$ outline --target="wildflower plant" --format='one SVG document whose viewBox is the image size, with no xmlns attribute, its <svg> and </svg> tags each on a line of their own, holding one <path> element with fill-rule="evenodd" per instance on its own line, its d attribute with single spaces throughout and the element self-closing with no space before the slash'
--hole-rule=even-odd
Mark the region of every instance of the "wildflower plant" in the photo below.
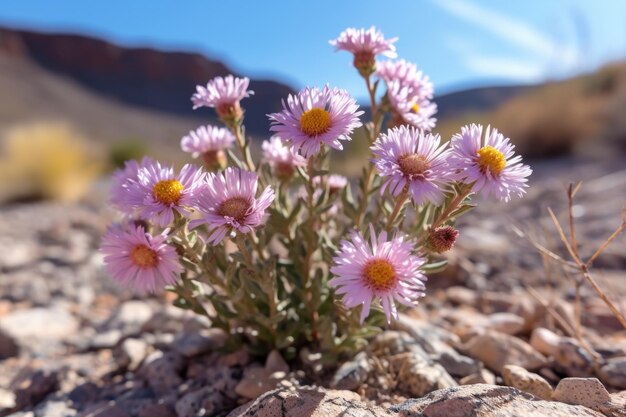
<svg viewBox="0 0 626 417">
<path fill-rule="evenodd" d="M 415 306 L 427 291 L 425 276 L 446 266 L 441 254 L 451 249 L 460 233 L 454 227 L 455 219 L 472 208 L 474 193 L 506 201 L 524 194 L 531 171 L 514 152 L 514 146 L 497 130 L 474 125 L 466 126 L 447 143 L 432 131 L 435 126 L 432 83 L 416 66 L 403 60 L 376 62 L 377 54 L 395 58 L 395 39 L 386 40 L 379 30 L 349 29 L 330 44 L 353 55 L 353 64 L 364 81 L 370 100 L 370 116 L 367 122 L 355 99 L 338 87 L 309 87 L 284 99 L 282 110 L 268 115 L 268 130 L 276 134 L 262 144 L 262 157 L 255 161 L 244 131 L 245 98 L 251 95 L 248 78 L 218 77 L 199 87 L 192 97 L 194 108 L 213 107 L 225 127 L 202 126 L 182 138 L 181 147 L 205 166 L 186 165 L 179 171 L 148 158 L 131 162 L 114 174 L 112 202 L 123 214 L 104 236 L 102 249 L 107 270 L 117 281 L 143 291 L 167 290 L 176 294 L 175 305 L 207 316 L 213 325 L 229 333 L 232 347 L 244 344 L 254 353 L 262 354 L 276 348 L 292 359 L 305 347 L 323 362 L 332 362 L 341 354 L 362 348 L 370 336 L 398 317 L 398 309 Z M 359 127 L 366 131 L 371 153 L 360 178 L 353 182 L 333 172 L 329 152 L 340 152 Z"/>
</svg>

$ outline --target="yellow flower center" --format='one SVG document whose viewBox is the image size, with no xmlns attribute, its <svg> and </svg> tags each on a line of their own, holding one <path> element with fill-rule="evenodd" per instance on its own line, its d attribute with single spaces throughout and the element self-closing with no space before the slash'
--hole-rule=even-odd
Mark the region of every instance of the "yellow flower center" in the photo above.
<svg viewBox="0 0 626 417">
<path fill-rule="evenodd" d="M 419 112 L 420 108 L 419 104 L 417 103 L 415 103 L 411 108 L 412 111 L 417 114 Z"/>
<path fill-rule="evenodd" d="M 388 291 L 396 284 L 396 272 L 394 267 L 391 262 L 385 259 L 373 259 L 366 263 L 363 272 L 364 277 L 367 285 L 371 288 L 378 291 Z"/>
<path fill-rule="evenodd" d="M 234 219 L 240 223 L 244 220 L 247 213 L 251 205 L 248 199 L 241 197 L 232 197 L 222 203 L 218 209 L 218 215 L 226 217 L 230 217 Z"/>
<path fill-rule="evenodd" d="M 143 269 L 147 269 L 152 268 L 156 266 L 158 262 L 158 258 L 157 254 L 154 250 L 149 247 L 145 245 L 137 245 L 130 251 L 130 257 L 133 263 L 139 267 Z"/>
<path fill-rule="evenodd" d="M 480 168 L 481 172 L 486 173 L 488 169 L 494 177 L 498 175 L 504 170 L 506 164 L 506 159 L 503 153 L 495 148 L 491 146 L 485 146 L 477 151 L 478 159 L 478 164 Z"/>
<path fill-rule="evenodd" d="M 177 180 L 161 180 L 155 184 L 153 190 L 154 198 L 161 203 L 166 205 L 178 203 L 181 197 L 184 187 L 182 183 Z"/>
<path fill-rule="evenodd" d="M 326 133 L 329 129 L 331 125 L 331 118 L 329 112 L 321 108 L 313 108 L 306 111 L 300 116 L 300 129 L 306 134 L 310 136 L 317 136 Z"/>
<path fill-rule="evenodd" d="M 398 163 L 403 174 L 408 176 L 419 175 L 423 175 L 430 167 L 428 160 L 423 155 L 413 154 L 407 154 L 399 157 L 398 159 Z"/>
</svg>

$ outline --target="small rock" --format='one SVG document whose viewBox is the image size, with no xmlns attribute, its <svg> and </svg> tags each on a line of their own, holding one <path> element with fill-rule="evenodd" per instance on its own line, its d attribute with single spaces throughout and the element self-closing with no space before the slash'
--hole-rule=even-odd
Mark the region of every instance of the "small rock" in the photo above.
<svg viewBox="0 0 626 417">
<path fill-rule="evenodd" d="M 528 344 L 522 340 L 509 335 L 492 331 L 476 336 L 469 341 L 464 349 L 469 356 L 480 360 L 490 369 L 500 374 L 504 365 L 511 364 L 517 365 L 529 370 L 534 370 L 539 368 L 544 365 L 546 361 L 545 357 L 536 351 Z"/>
<path fill-rule="evenodd" d="M 591 357 L 581 346 L 576 339 L 570 338 L 561 338 L 553 355 L 555 362 L 555 369 L 560 372 L 572 377 L 585 377 L 593 375 L 593 361 Z"/>
<path fill-rule="evenodd" d="M 465 287 L 459 286 L 454 286 L 446 289 L 446 296 L 449 301 L 454 304 L 470 306 L 476 306 L 478 298 L 476 292 L 472 290 Z"/>
<path fill-rule="evenodd" d="M 354 359 L 341 365 L 332 378 L 330 385 L 333 389 L 349 390 L 353 391 L 358 389 L 366 380 L 371 370 L 371 366 L 367 358 L 366 352 L 360 352 Z"/>
<path fill-rule="evenodd" d="M 170 407 L 166 404 L 162 404 L 153 404 L 146 407 L 140 411 L 137 417 L 177 417 L 176 412 Z"/>
<path fill-rule="evenodd" d="M 159 351 L 155 351 L 147 357 L 138 372 L 139 376 L 146 380 L 157 396 L 160 396 L 167 393 L 171 390 L 176 388 L 183 382 L 180 375 L 185 365 L 184 357 L 175 351 L 170 351 L 166 353 Z"/>
<path fill-rule="evenodd" d="M 284 372 L 286 373 L 290 371 L 289 365 L 286 362 L 281 355 L 277 350 L 272 350 L 269 354 L 266 360 L 265 367 L 268 370 L 272 372 Z"/>
<path fill-rule="evenodd" d="M 82 408 L 86 404 L 95 402 L 99 397 L 101 390 L 97 385 L 92 382 L 86 382 L 82 384 L 77 386 L 70 392 L 68 396 L 71 401 L 75 404 Z"/>
<path fill-rule="evenodd" d="M 608 360 L 604 366 L 603 365 L 599 372 L 599 375 L 603 382 L 613 387 L 621 389 L 626 389 L 626 357 L 616 357 Z"/>
<path fill-rule="evenodd" d="M 211 387 L 205 387 L 195 391 L 191 392 L 185 395 L 179 400 L 177 402 L 175 407 L 178 417 L 189 417 L 204 416 L 209 417 L 214 416 L 225 410 L 227 404 L 224 395 L 219 391 Z"/>
<path fill-rule="evenodd" d="M 220 329 L 214 328 L 208 330 L 203 334 L 196 332 L 183 334 L 174 340 L 172 344 L 172 348 L 187 357 L 198 356 L 217 349 L 223 346 L 227 338 L 226 333 Z"/>
<path fill-rule="evenodd" d="M 13 392 L 0 388 L 0 410 L 7 409 L 11 409 L 16 406 L 15 395 Z"/>
<path fill-rule="evenodd" d="M 148 347 L 147 343 L 141 339 L 136 339 L 130 338 L 123 341 L 114 351 L 114 356 L 119 366 L 125 368 L 132 370 L 136 369 L 147 355 Z"/>
<path fill-rule="evenodd" d="M 0 361 L 7 358 L 14 357 L 19 355 L 19 346 L 17 342 L 13 337 L 6 333 L 0 328 Z"/>
<path fill-rule="evenodd" d="M 582 406 L 575 406 L 557 402 L 541 400 L 514 388 L 483 384 L 476 384 L 436 391 L 422 398 L 412 399 L 390 408 L 396 417 L 541 417 L 604 417 L 600 413 Z"/>
<path fill-rule="evenodd" d="M 457 385 L 456 381 L 450 376 L 442 366 L 437 363 L 426 360 L 421 356 L 410 353 L 406 353 L 390 359 L 391 365 L 397 375 L 397 388 L 409 396 L 416 397 L 420 397 L 438 389 L 453 387 Z"/>
<path fill-rule="evenodd" d="M 552 356 L 556 352 L 558 344 L 561 338 L 560 336 L 553 332 L 545 328 L 535 328 L 532 333 L 530 338 L 530 342 L 531 346 L 541 353 L 547 356 Z"/>
<path fill-rule="evenodd" d="M 365 403 L 358 394 L 350 391 L 331 390 L 315 387 L 303 387 L 295 389 L 282 388 L 267 393 L 253 402 L 242 406 L 230 413 L 227 417 L 246 417 L 250 416 L 261 417 L 305 417 L 397 417 L 397 415 L 389 412 L 380 407 Z"/>
<path fill-rule="evenodd" d="M 57 372 L 51 371 L 37 370 L 15 390 L 15 400 L 17 409 L 21 409 L 34 406 L 44 399 L 49 394 L 57 390 L 59 386 L 59 377 Z"/>
<path fill-rule="evenodd" d="M 400 314 L 399 319 L 392 323 L 392 328 L 406 333 L 426 352 L 430 354 L 437 354 L 444 351 L 453 350 L 451 346 L 455 346 L 461 342 L 458 336 L 440 327 L 435 326 L 430 323 L 410 317 L 404 314 Z"/>
<path fill-rule="evenodd" d="M 68 404 L 63 401 L 49 401 L 43 404 L 35 410 L 35 417 L 68 417 L 75 416 L 77 411 L 68 406 Z"/>
<path fill-rule="evenodd" d="M 552 388 L 548 382 L 538 374 L 532 373 L 521 367 L 514 365 L 507 365 L 503 367 L 502 375 L 506 385 L 510 386 L 529 393 L 539 398 L 546 400 L 550 400 L 552 396 Z"/>
<path fill-rule="evenodd" d="M 153 314 L 152 308 L 147 302 L 135 300 L 123 302 L 111 318 L 106 324 L 106 329 L 117 329 L 122 331 L 125 335 L 130 334 L 138 333 L 143 325 L 149 321 Z"/>
<path fill-rule="evenodd" d="M 122 336 L 122 332 L 118 329 L 112 329 L 102 333 L 98 333 L 91 339 L 90 344 L 91 349 L 102 349 L 111 348 L 115 346 L 121 340 Z"/>
<path fill-rule="evenodd" d="M 486 369 L 482 369 L 476 373 L 467 376 L 460 379 L 459 382 L 460 385 L 484 384 L 488 384 L 492 385 L 496 383 L 496 378 L 494 374 L 490 371 Z"/>
<path fill-rule="evenodd" d="M 81 412 L 77 417 L 131 417 L 131 414 L 120 405 L 113 403 L 105 402 L 103 403 L 98 403 L 90 406 Z"/>
<path fill-rule="evenodd" d="M 12 337 L 19 340 L 32 338 L 35 339 L 62 339 L 73 334 L 78 330 L 79 326 L 78 320 L 65 310 L 58 308 L 34 308 L 30 309 L 17 310 L 10 313 L 0 319 L 0 329 Z"/>
<path fill-rule="evenodd" d="M 559 383 L 552 397 L 553 400 L 569 404 L 577 405 L 581 405 L 600 412 L 608 416 L 626 416 L 626 403 L 618 403 L 613 401 L 613 399 L 601 382 L 596 378 L 564 378 Z"/>
<path fill-rule="evenodd" d="M 469 357 L 460 354 L 453 350 L 451 351 L 443 352 L 439 354 L 431 356 L 431 358 L 445 368 L 448 373 L 457 377 L 464 377 L 479 372 L 480 366 L 477 361 Z"/>
<path fill-rule="evenodd" d="M 271 390 L 275 389 L 279 380 L 272 378 L 273 372 L 270 371 L 264 368 L 247 368 L 244 373 L 243 377 L 235 388 L 235 391 L 239 396 L 250 399 L 254 399 Z"/>
<path fill-rule="evenodd" d="M 500 313 L 495 313 L 488 316 L 484 322 L 479 324 L 480 326 L 490 330 L 498 331 L 505 334 L 514 335 L 520 332 L 523 328 L 525 322 L 523 318 L 511 313 L 502 312 Z"/>
</svg>

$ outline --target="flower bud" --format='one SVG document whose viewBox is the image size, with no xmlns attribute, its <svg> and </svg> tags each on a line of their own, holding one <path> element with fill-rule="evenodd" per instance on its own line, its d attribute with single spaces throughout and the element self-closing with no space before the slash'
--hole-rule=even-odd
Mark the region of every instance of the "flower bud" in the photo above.
<svg viewBox="0 0 626 417">
<path fill-rule="evenodd" d="M 454 245 L 459 235 L 459 232 L 451 226 L 442 226 L 430 231 L 426 243 L 426 247 L 432 251 L 438 253 L 443 253 L 449 251 Z"/>
</svg>

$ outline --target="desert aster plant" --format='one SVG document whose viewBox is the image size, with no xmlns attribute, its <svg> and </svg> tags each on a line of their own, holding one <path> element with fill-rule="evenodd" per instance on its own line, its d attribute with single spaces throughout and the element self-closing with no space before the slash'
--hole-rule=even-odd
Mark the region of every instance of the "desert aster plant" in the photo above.
<svg viewBox="0 0 626 417">
<path fill-rule="evenodd" d="M 124 167 L 114 171 L 112 175 L 112 183 L 110 193 L 110 202 L 126 216 L 131 216 L 137 213 L 134 207 L 126 203 L 127 197 L 133 184 L 137 183 L 138 179 L 138 173 L 141 168 L 156 162 L 148 157 L 144 157 L 140 162 L 136 160 L 129 160 L 124 163 Z"/>
<path fill-rule="evenodd" d="M 180 172 L 176 173 L 173 167 L 165 167 L 159 161 L 146 163 L 138 170 L 135 176 L 129 176 L 127 189 L 113 191 L 120 191 L 120 195 L 114 196 L 114 200 L 119 202 L 127 211 L 137 211 L 142 219 L 152 221 L 160 227 L 166 227 L 172 223 L 176 213 L 185 216 L 189 214 L 189 210 L 193 207 L 196 193 L 202 185 L 202 180 L 205 174 L 195 166 L 188 164 L 183 167 Z"/>
<path fill-rule="evenodd" d="M 307 162 L 305 158 L 298 154 L 292 147 L 285 144 L 283 140 L 278 136 L 274 136 L 262 143 L 262 148 L 265 161 L 270 164 L 277 176 L 282 179 L 288 179 L 292 177 L 297 167 L 306 166 Z"/>
<path fill-rule="evenodd" d="M 257 199 L 256 194 L 258 183 L 258 177 L 256 173 L 230 167 L 223 172 L 208 174 L 205 185 L 198 197 L 198 209 L 203 218 L 192 222 L 193 227 L 205 223 L 208 227 L 210 232 L 208 242 L 215 245 L 221 242 L 228 233 L 234 238 L 237 233 L 245 234 L 253 231 L 265 222 L 268 215 L 266 211 L 275 198 L 274 192 L 269 185 Z"/>
<path fill-rule="evenodd" d="M 421 99 L 433 99 L 434 89 L 432 82 L 429 79 L 422 71 L 418 69 L 416 65 L 403 59 L 378 62 L 376 75 L 387 83 L 396 81 L 401 85 L 411 88 L 415 96 Z"/>
<path fill-rule="evenodd" d="M 372 301 L 379 299 L 388 322 L 393 318 L 398 318 L 398 312 L 394 301 L 409 306 L 415 306 L 418 299 L 424 296 L 426 278 L 419 268 L 425 263 L 425 259 L 413 254 L 414 249 L 413 245 L 405 240 L 405 236 L 399 235 L 387 241 L 387 232 L 382 232 L 377 236 L 372 225 L 370 225 L 370 244 L 359 231 L 353 231 L 350 236 L 350 240 L 343 240 L 339 251 L 333 259 L 334 265 L 330 272 L 336 276 L 329 281 L 329 285 L 336 288 L 337 294 L 343 294 L 343 302 L 349 309 L 362 305 L 360 318 L 362 323 L 369 314 Z"/>
<path fill-rule="evenodd" d="M 509 201 L 512 195 L 523 196 L 527 187 L 527 177 L 531 175 L 532 171 L 529 166 L 522 164 L 522 158 L 514 153 L 514 145 L 496 129 L 488 126 L 483 137 L 483 125 L 472 124 L 461 128 L 461 132 L 454 135 L 451 141 L 451 147 L 452 153 L 449 159 L 450 166 L 456 171 L 456 178 L 466 184 L 472 184 L 472 192 L 481 193 L 484 197 L 488 197 L 492 194 L 497 198 L 503 201 Z"/>
<path fill-rule="evenodd" d="M 174 247 L 166 243 L 167 236 L 163 234 L 154 236 L 145 232 L 142 226 L 132 227 L 127 232 L 117 225 L 110 228 L 103 238 L 101 250 L 104 255 L 104 263 L 109 274 L 121 283 L 142 292 L 154 292 L 168 285 L 174 285 L 183 271 L 178 255 Z"/>
<path fill-rule="evenodd" d="M 284 139 L 289 140 L 302 156 L 308 158 L 318 153 L 322 144 L 338 150 L 344 149 L 340 140 L 349 140 L 354 129 L 362 125 L 358 117 L 363 114 L 355 100 L 344 90 L 326 86 L 322 89 L 307 87 L 295 95 L 289 95 L 286 104 L 283 100 L 283 112 L 268 114 L 271 121 L 271 130 Z"/>
<path fill-rule="evenodd" d="M 354 55 L 354 65 L 365 78 L 370 75 L 376 70 L 376 63 L 375 59 L 376 55 L 383 55 L 394 59 L 397 55 L 394 43 L 399 39 L 397 38 L 385 39 L 383 33 L 373 26 L 368 29 L 363 29 L 349 28 L 342 32 L 337 39 L 328 42 L 335 47 L 336 51 L 342 50 L 350 52 Z"/>
<path fill-rule="evenodd" d="M 191 154 L 193 159 L 202 156 L 207 167 L 218 169 L 225 167 L 226 161 L 226 157 L 224 150 L 229 148 L 233 145 L 235 138 L 233 134 L 226 128 L 208 125 L 198 127 L 195 131 L 191 131 L 181 139 L 181 149 Z"/>
<path fill-rule="evenodd" d="M 401 126 L 390 130 L 385 134 L 381 134 L 378 139 L 371 148 L 374 157 L 372 161 L 383 179 L 381 193 L 388 189 L 394 197 L 402 193 L 409 193 L 415 205 L 422 205 L 429 202 L 439 206 L 442 202 L 447 184 L 451 181 L 451 174 L 447 161 L 449 154 L 447 143 L 442 146 L 440 136 L 423 132 L 413 127 Z"/>
<path fill-rule="evenodd" d="M 227 125 L 231 125 L 240 123 L 243 117 L 243 112 L 240 105 L 242 99 L 254 94 L 253 90 L 248 90 L 250 80 L 246 77 L 242 78 L 234 77 L 232 74 L 225 77 L 216 77 L 207 83 L 206 87 L 200 86 L 195 87 L 197 91 L 191 98 L 194 109 L 205 106 L 215 108 L 218 115 Z"/>
<path fill-rule="evenodd" d="M 437 119 L 433 117 L 437 111 L 437 105 L 425 97 L 421 96 L 420 90 L 412 86 L 404 84 L 397 80 L 393 80 L 387 83 L 387 90 L 386 97 L 392 109 L 392 119 L 390 123 L 393 126 L 408 124 L 425 131 L 431 131 L 435 126 Z"/>
</svg>

